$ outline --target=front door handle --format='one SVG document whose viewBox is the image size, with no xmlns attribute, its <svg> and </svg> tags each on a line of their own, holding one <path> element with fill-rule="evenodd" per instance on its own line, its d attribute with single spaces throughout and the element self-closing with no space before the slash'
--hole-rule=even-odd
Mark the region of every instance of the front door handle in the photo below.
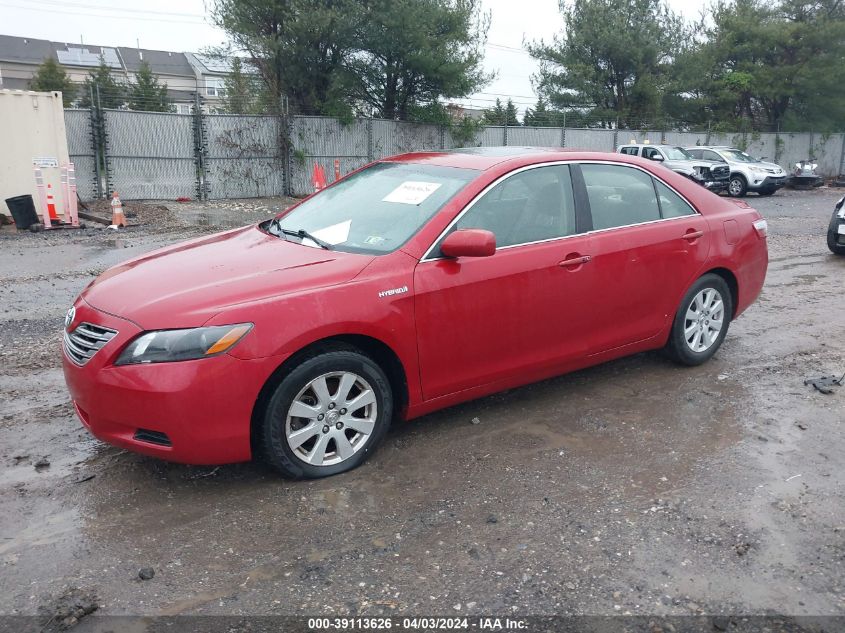
<svg viewBox="0 0 845 633">
<path fill-rule="evenodd" d="M 579 266 L 592 260 L 591 256 L 587 255 L 583 256 L 578 255 L 574 255 L 562 261 L 557 264 L 561 267 L 570 267 Z"/>
<path fill-rule="evenodd" d="M 704 232 L 700 230 L 689 230 L 684 234 L 682 239 L 684 239 L 691 242 L 700 238 L 704 236 Z"/>
</svg>

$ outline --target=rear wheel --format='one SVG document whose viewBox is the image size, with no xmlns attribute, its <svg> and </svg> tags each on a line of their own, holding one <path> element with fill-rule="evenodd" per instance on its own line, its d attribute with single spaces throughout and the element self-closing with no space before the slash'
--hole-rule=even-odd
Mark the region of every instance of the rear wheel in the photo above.
<svg viewBox="0 0 845 633">
<path fill-rule="evenodd" d="M 737 174 L 731 176 L 728 187 L 728 192 L 731 197 L 742 197 L 746 195 L 747 189 L 747 183 L 745 179 L 742 175 Z"/>
<path fill-rule="evenodd" d="M 340 473 L 356 467 L 366 460 L 385 435 L 393 414 L 393 398 L 388 378 L 380 367 L 370 358 L 354 350 L 340 350 L 321 353 L 306 359 L 282 380 L 268 403 L 259 432 L 260 449 L 264 460 L 284 475 L 291 478 L 317 478 Z"/>
<path fill-rule="evenodd" d="M 691 366 L 702 364 L 711 358 L 721 346 L 727 332 L 733 309 L 730 290 L 723 278 L 715 274 L 709 273 L 698 279 L 689 289 L 682 300 L 675 317 L 666 350 L 669 356 L 679 363 Z"/>
</svg>

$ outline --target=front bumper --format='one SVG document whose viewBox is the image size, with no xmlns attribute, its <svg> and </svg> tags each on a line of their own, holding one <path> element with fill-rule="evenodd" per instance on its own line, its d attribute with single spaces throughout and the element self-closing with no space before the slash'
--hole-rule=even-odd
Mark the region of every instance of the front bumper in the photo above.
<svg viewBox="0 0 845 633">
<path fill-rule="evenodd" d="M 709 180 L 702 183 L 707 189 L 713 192 L 719 192 L 727 190 L 729 185 L 729 179 L 725 179 L 723 180 Z"/>
<path fill-rule="evenodd" d="M 761 190 L 766 191 L 775 191 L 785 186 L 786 180 L 786 176 L 769 176 L 758 180 L 756 175 L 754 178 L 748 181 L 748 190 L 753 191 L 757 191 Z"/>
<path fill-rule="evenodd" d="M 845 247 L 845 218 L 836 217 L 838 216 L 835 212 L 831 220 L 828 229 L 828 240 L 831 245 L 842 247 Z"/>
<path fill-rule="evenodd" d="M 113 362 L 125 345 L 142 331 L 132 322 L 98 311 L 80 299 L 76 304 L 76 316 L 72 328 L 82 321 L 117 330 L 117 334 L 82 367 L 74 363 L 63 349 L 63 371 L 76 411 L 86 428 L 100 440 L 128 450 L 172 461 L 191 464 L 219 464 L 246 461 L 251 458 L 250 431 L 253 407 L 263 385 L 281 361 L 274 357 L 252 360 L 242 360 L 226 354 L 206 359 L 182 362 L 115 366 Z"/>
</svg>

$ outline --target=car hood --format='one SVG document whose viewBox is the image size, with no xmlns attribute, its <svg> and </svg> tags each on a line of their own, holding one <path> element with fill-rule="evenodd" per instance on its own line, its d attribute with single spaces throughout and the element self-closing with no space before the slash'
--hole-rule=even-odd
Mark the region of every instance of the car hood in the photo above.
<svg viewBox="0 0 845 633">
<path fill-rule="evenodd" d="M 690 169 L 699 168 L 711 168 L 718 165 L 723 164 L 715 161 L 711 161 L 696 159 L 690 159 L 686 160 L 668 160 L 664 161 L 665 164 L 677 167 L 685 167 Z"/>
<path fill-rule="evenodd" d="M 783 168 L 779 165 L 775 163 L 767 162 L 762 162 L 762 161 L 754 165 L 767 169 L 772 170 L 776 173 L 780 172 L 784 172 Z"/>
<path fill-rule="evenodd" d="M 759 161 L 757 162 L 751 162 L 729 161 L 730 165 L 738 167 L 754 167 L 761 168 L 772 171 L 774 173 L 780 173 L 784 172 L 783 168 L 779 165 L 775 163 Z"/>
<path fill-rule="evenodd" d="M 83 292 L 82 298 L 94 308 L 132 321 L 147 330 L 199 326 L 228 307 L 300 291 L 339 284 L 352 279 L 373 259 L 372 255 L 351 254 L 305 246 L 269 235 L 254 225 L 170 246 L 139 257 L 107 270 Z"/>
</svg>

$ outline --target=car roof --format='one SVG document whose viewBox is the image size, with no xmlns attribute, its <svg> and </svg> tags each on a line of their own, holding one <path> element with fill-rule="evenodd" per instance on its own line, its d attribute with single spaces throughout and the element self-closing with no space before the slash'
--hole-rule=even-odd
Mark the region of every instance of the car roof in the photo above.
<svg viewBox="0 0 845 633">
<path fill-rule="evenodd" d="M 422 163 L 440 166 L 464 168 L 485 171 L 503 163 L 512 163 L 516 166 L 559 160 L 610 160 L 642 165 L 641 159 L 630 157 L 613 152 L 603 152 L 572 148 L 501 146 L 495 147 L 483 147 L 463 148 L 452 150 L 408 153 L 384 158 L 382 162 Z"/>
</svg>

